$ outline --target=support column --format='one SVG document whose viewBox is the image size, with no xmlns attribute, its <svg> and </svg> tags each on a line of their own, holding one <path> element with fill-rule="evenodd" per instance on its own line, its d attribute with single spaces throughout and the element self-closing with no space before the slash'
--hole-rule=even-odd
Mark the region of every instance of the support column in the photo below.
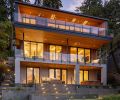
<svg viewBox="0 0 120 100">
<path fill-rule="evenodd" d="M 75 69 L 75 84 L 79 84 L 79 78 L 80 66 L 79 64 L 76 64 Z"/>
<path fill-rule="evenodd" d="M 107 85 L 107 67 L 108 66 L 104 65 L 101 70 L 101 83 L 103 83 L 103 85 Z"/>
<path fill-rule="evenodd" d="M 15 60 L 15 83 L 20 83 L 20 61 L 19 60 Z"/>
</svg>

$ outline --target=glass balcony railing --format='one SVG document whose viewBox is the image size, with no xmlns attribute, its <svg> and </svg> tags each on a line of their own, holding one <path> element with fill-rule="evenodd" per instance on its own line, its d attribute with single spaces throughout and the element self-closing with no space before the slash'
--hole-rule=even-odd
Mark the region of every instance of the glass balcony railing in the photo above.
<svg viewBox="0 0 120 100">
<path fill-rule="evenodd" d="M 107 30 L 106 28 L 102 28 L 93 26 L 90 26 L 79 24 L 74 23 L 70 22 L 63 21 L 57 20 L 52 19 L 44 18 L 37 16 L 23 14 L 19 14 L 15 13 L 15 15 L 14 20 L 18 22 L 29 24 L 44 26 L 48 27 L 52 27 L 52 28 L 65 30 L 83 33 L 85 34 L 85 33 L 87 34 L 99 36 L 107 36 L 106 34 Z"/>
<path fill-rule="evenodd" d="M 15 57 L 18 58 L 31 59 L 39 61 L 55 62 L 58 63 L 85 63 L 90 64 L 88 63 L 96 64 L 100 64 L 100 62 L 99 57 L 93 57 L 95 58 L 89 57 L 83 57 L 82 55 L 72 54 L 58 53 L 54 54 L 56 53 L 47 52 L 43 52 L 43 55 L 41 56 L 37 56 L 35 55 L 29 56 L 25 54 L 24 55 L 24 51 L 20 49 L 15 49 Z"/>
</svg>

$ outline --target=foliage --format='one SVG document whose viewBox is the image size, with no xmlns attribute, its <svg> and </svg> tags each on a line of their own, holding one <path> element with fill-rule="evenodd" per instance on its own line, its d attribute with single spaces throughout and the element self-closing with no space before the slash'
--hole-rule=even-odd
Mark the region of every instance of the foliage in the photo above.
<svg viewBox="0 0 120 100">
<path fill-rule="evenodd" d="M 62 6 L 63 8 L 61 0 L 43 0 L 43 6 L 56 9 L 60 9 Z"/>
<path fill-rule="evenodd" d="M 99 17 L 108 18 L 109 18 L 109 27 L 110 31 L 109 32 L 113 33 L 115 35 L 119 33 L 120 29 L 120 16 L 119 18 L 120 14 L 120 0 L 112 0 L 106 1 L 103 5 L 102 0 L 85 0 L 82 4 L 82 6 L 76 8 L 76 12 L 77 11 L 83 14 L 95 16 Z"/>
<path fill-rule="evenodd" d="M 41 5 L 47 7 L 55 9 L 60 9 L 62 6 L 63 8 L 61 0 L 35 0 L 35 3 L 33 4 L 37 5 Z M 43 2 L 43 5 L 42 4 Z"/>
<path fill-rule="evenodd" d="M 103 99 L 101 100 L 120 100 L 120 95 L 110 95 L 112 96 L 107 96 L 103 97 Z"/>
<path fill-rule="evenodd" d="M 76 11 L 79 11 L 83 14 L 95 16 L 100 16 L 98 17 L 102 16 L 103 9 L 102 6 L 102 0 L 84 0 L 84 3 L 83 1 L 82 6 L 78 7 L 77 7 Z"/>
<path fill-rule="evenodd" d="M 6 59 L 9 53 L 10 49 L 11 39 L 12 29 L 12 25 L 10 21 L 1 21 L 0 24 L 0 61 L 3 61 L 1 60 Z"/>
</svg>

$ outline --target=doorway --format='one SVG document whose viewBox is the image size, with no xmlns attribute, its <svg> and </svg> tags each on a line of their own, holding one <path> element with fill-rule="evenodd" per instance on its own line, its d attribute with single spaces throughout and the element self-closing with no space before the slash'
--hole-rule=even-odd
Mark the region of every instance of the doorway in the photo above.
<svg viewBox="0 0 120 100">
<path fill-rule="evenodd" d="M 67 73 L 66 69 L 49 69 L 49 78 L 51 79 L 55 79 L 64 81 L 66 84 Z"/>
</svg>

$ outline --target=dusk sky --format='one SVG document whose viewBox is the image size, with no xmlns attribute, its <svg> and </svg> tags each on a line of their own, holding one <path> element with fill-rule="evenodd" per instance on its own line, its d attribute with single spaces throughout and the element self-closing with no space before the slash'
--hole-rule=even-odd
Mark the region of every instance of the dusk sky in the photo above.
<svg viewBox="0 0 120 100">
<path fill-rule="evenodd" d="M 82 5 L 80 4 L 85 0 L 61 0 L 63 5 L 63 7 L 61 8 L 62 10 L 73 11 L 71 12 L 75 11 L 75 7 Z M 33 3 L 35 1 L 33 0 L 29 0 Z M 103 1 L 104 1 L 105 0 L 103 0 Z"/>
</svg>

